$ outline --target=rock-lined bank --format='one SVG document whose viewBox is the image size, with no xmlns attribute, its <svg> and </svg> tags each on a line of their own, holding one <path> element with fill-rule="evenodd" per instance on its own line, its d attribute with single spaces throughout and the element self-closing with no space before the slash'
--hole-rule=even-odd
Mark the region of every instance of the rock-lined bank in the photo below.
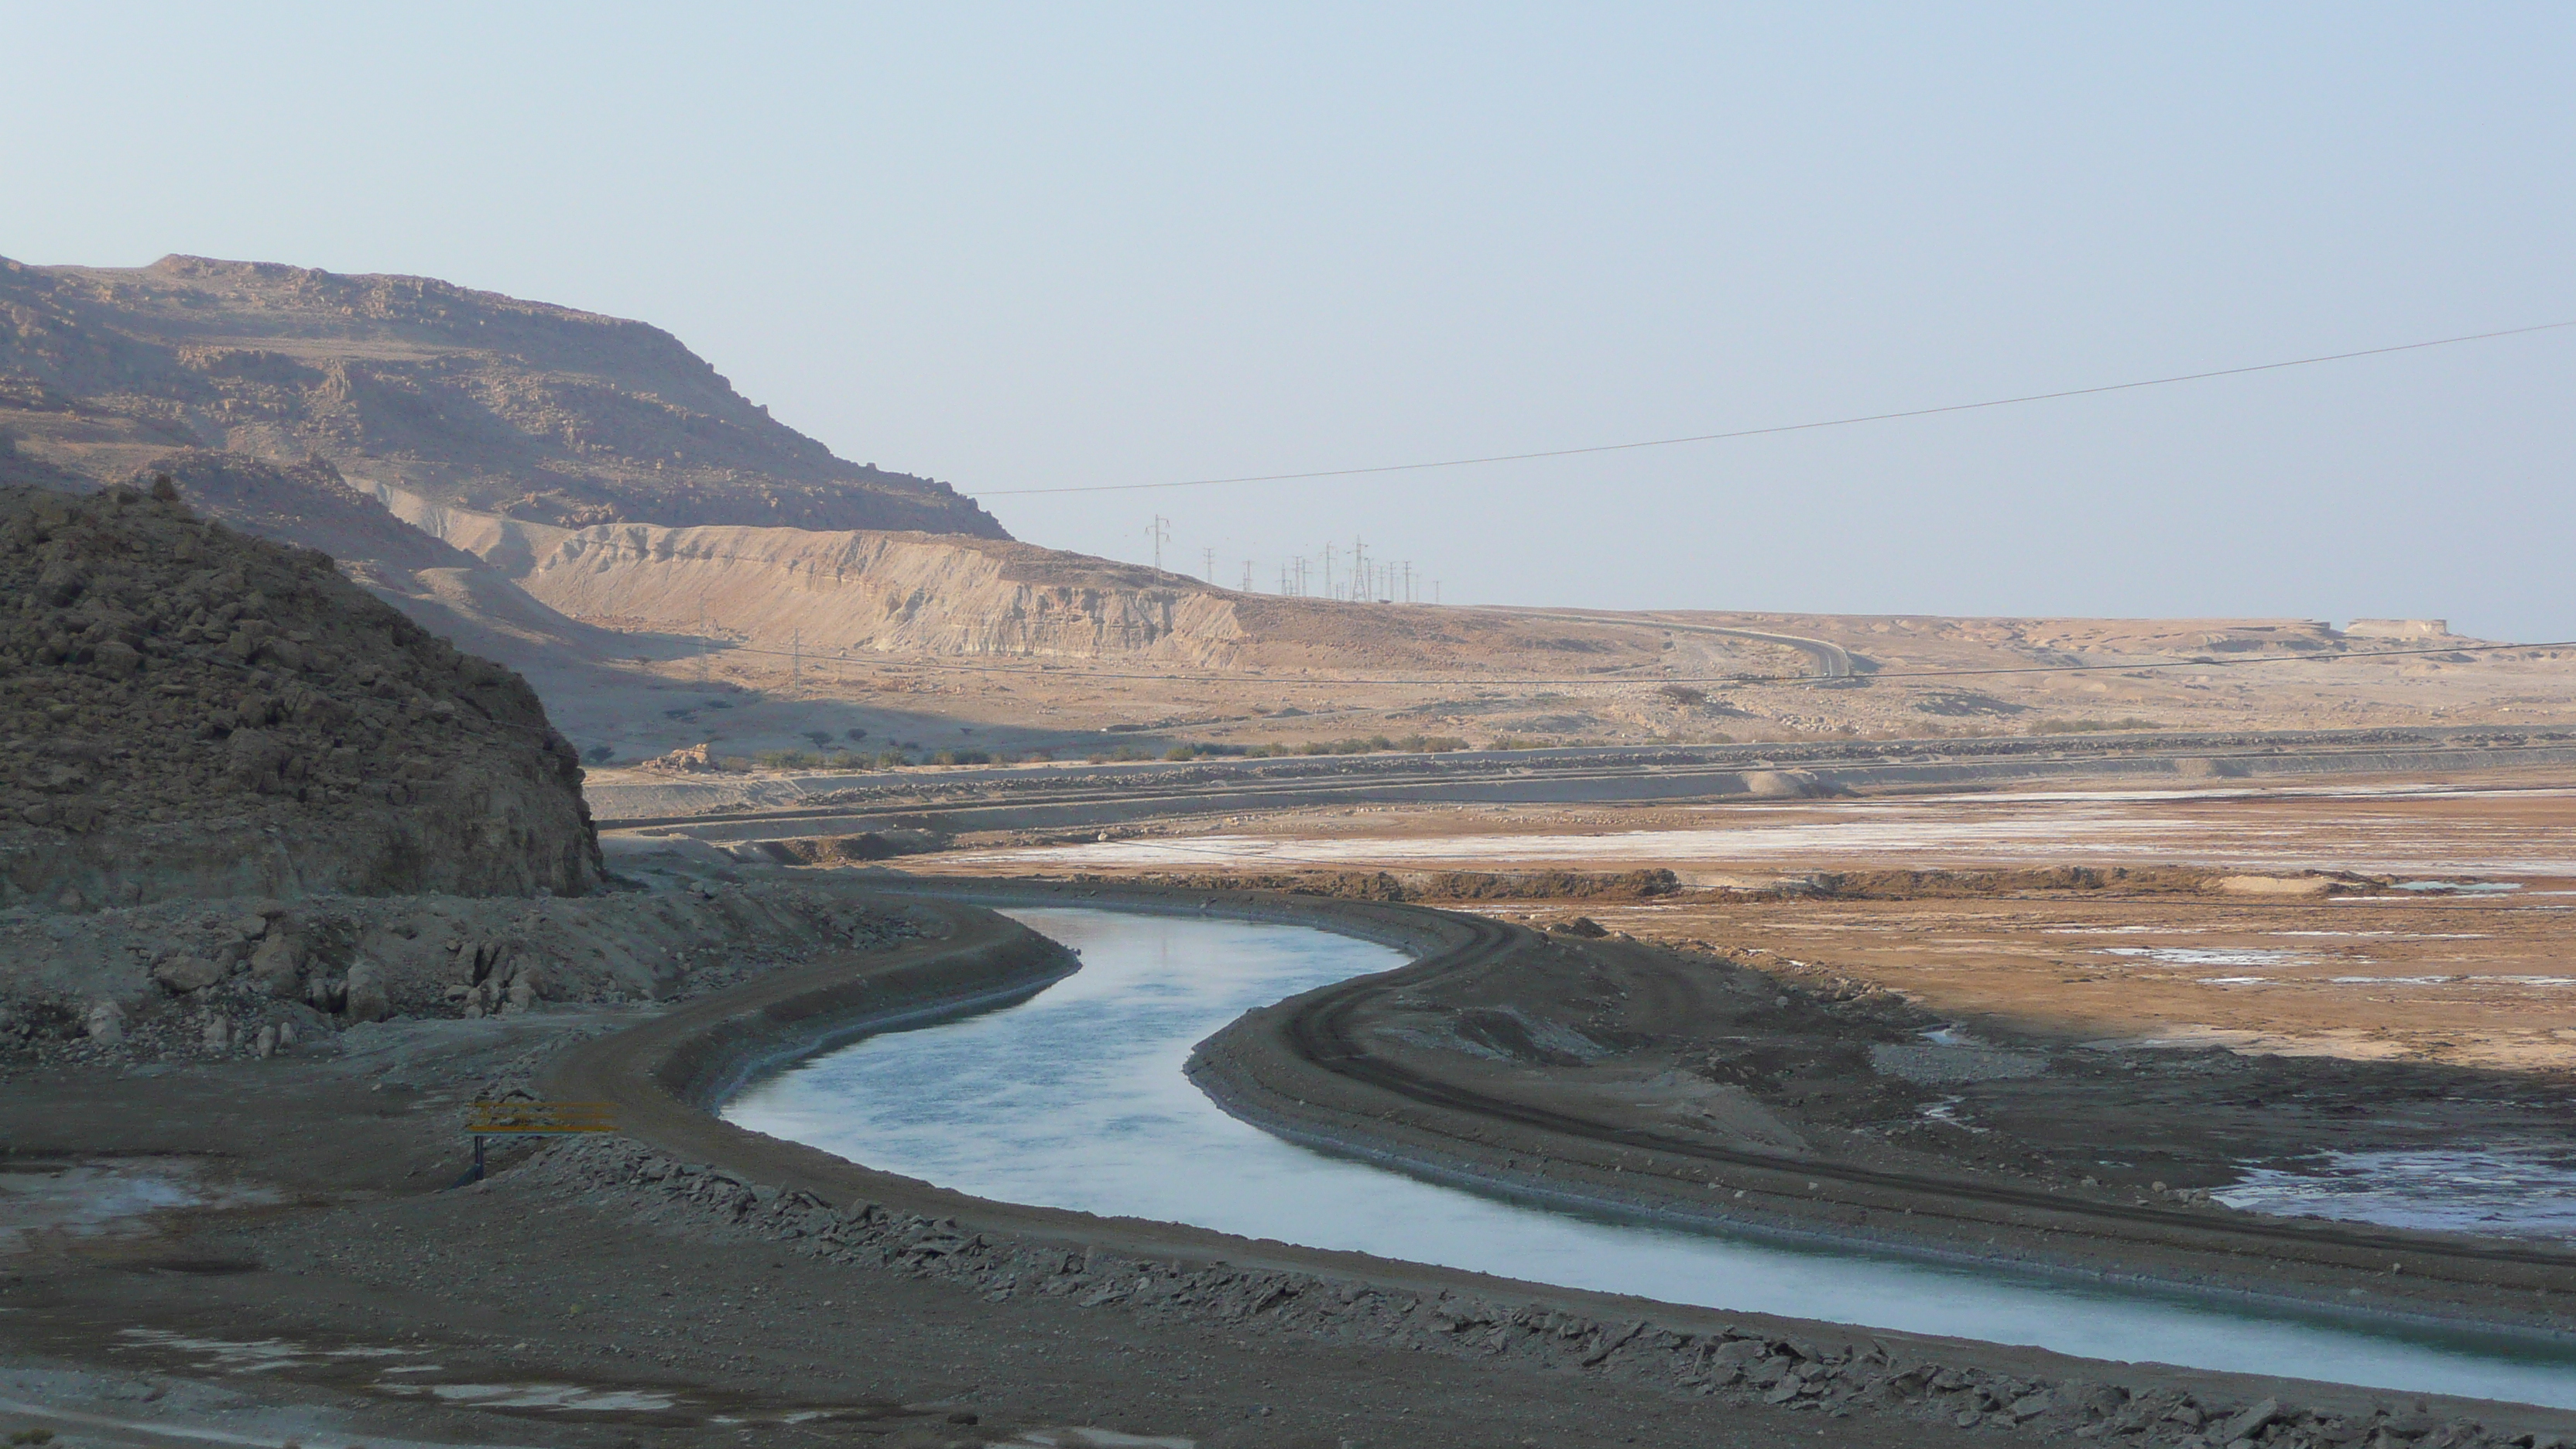
<svg viewBox="0 0 2576 1449">
<path fill-rule="evenodd" d="M 1146 1223 L 977 1201 L 727 1126 L 657 1085 L 617 1111 L 628 1136 L 501 1169 L 484 1188 L 447 1192 L 466 1160 L 458 1125 L 473 1096 L 516 1086 L 567 1097 L 599 1083 L 565 1073 L 583 1059 L 627 1072 L 673 1064 L 687 1037 L 712 1036 L 711 1077 L 658 1073 L 685 1095 L 833 1019 L 817 988 L 859 986 L 839 1020 L 887 1008 L 917 1012 L 1061 970 L 1005 921 L 940 903 L 852 895 L 925 934 L 864 952 L 783 937 L 776 953 L 744 953 L 757 978 L 671 1007 L 548 1004 L 479 1020 L 398 1017 L 273 1057 L 119 1054 L 18 1073 L 0 1095 L 0 1136 L 21 1153 L 215 1153 L 227 1173 L 283 1188 L 288 1206 L 190 1218 L 181 1242 L 121 1249 L 114 1262 L 15 1259 L 0 1279 L 0 1349 L 208 1379 L 200 1354 L 136 1341 L 127 1327 L 192 1341 L 275 1338 L 306 1360 L 225 1385 L 405 1415 L 347 1439 L 479 1442 L 497 1430 L 477 1410 L 432 1401 L 410 1370 L 353 1394 L 382 1364 L 326 1355 L 404 1342 L 458 1384 L 554 1384 L 676 1403 L 599 1423 L 538 1412 L 549 1443 L 676 1449 L 772 1422 L 909 1446 L 1042 1442 L 1068 1424 L 1191 1438 L 1207 1449 L 1614 1444 L 1785 1446 L 1849 1440 L 1912 1449 L 2050 1442 L 2137 1425 L 2111 1443 L 2199 1443 L 2268 1396 L 2295 1406 L 2254 1443 L 2428 1448 L 2569 1432 L 2569 1414 L 2065 1358 L 2032 1350 L 1659 1305 Z M 1378 905 L 1272 901 L 1273 919 L 1338 920 L 1423 951 L 1449 935 L 1443 917 Z M 550 910 L 630 900 L 699 910 L 706 896 L 676 885 L 668 894 L 545 903 Z M 1161 908 L 1196 911 L 1209 897 L 1170 893 Z M 780 882 L 827 893 L 836 880 Z"/>
<path fill-rule="evenodd" d="M 2325 1406 L 2178 1385 L 2172 1376 L 2107 1365 L 2102 1379 L 2046 1376 L 1982 1366 L 1902 1335 L 1867 1335 L 1818 1324 L 1799 1332 L 1776 1325 L 1672 1326 L 1647 1317 L 1604 1319 L 1541 1302 L 1184 1257 L 1159 1258 L 980 1227 L 957 1214 L 928 1214 L 767 1184 L 755 1173 L 672 1157 L 631 1139 L 558 1146 L 515 1174 L 525 1186 L 623 1216 L 656 1234 L 766 1243 L 824 1269 L 931 1279 L 995 1305 L 1021 1297 L 1051 1298 L 1156 1328 L 1283 1336 L 1383 1353 L 1429 1353 L 1488 1364 L 1494 1372 L 1582 1375 L 1630 1384 L 1638 1391 L 1704 1400 L 1713 1425 L 1760 1406 L 1850 1423 L 1844 1435 L 1901 1433 L 1900 1424 L 1979 1431 L 2002 1441 L 2053 1443 L 2089 1438 L 2147 1449 L 2311 1449 L 2354 1444 L 2376 1449 L 2470 1449 L 2470 1445 L 2557 1449 L 2558 1435 L 2408 1407 L 2398 1399 Z"/>
<path fill-rule="evenodd" d="M 1544 935 L 1496 920 L 1446 917 L 1460 938 L 1397 972 L 1338 983 L 1247 1014 L 1197 1047 L 1188 1072 L 1228 1113 L 1286 1139 L 1426 1178 L 1563 1209 L 1606 1212 L 1677 1227 L 1904 1254 L 1933 1261 L 2466 1327 L 2511 1326 L 2564 1337 L 2576 1258 L 2565 1246 L 2241 1213 L 2166 1184 L 2151 1196 L 2080 1178 L 2044 1179 L 2018 1151 L 1992 1162 L 1974 1145 L 1851 1130 L 1844 1124 L 1912 1120 L 1939 1091 L 1875 1069 L 1876 1050 L 1906 1051 L 1933 1024 L 1891 994 L 1770 973 L 1742 961 L 1554 930 Z M 2131 1074 L 2093 1063 L 2091 1076 L 2054 1075 L 2069 1114 L 2136 1088 Z"/>
</svg>

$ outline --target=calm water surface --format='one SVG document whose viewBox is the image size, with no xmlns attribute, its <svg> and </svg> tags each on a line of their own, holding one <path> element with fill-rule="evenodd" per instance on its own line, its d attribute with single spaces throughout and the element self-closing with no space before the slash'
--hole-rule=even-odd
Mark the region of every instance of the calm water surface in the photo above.
<svg viewBox="0 0 2576 1449">
<path fill-rule="evenodd" d="M 1287 1144 L 1223 1115 L 1181 1073 L 1192 1046 L 1252 1007 L 1405 960 L 1392 949 L 1308 928 L 1082 909 L 1027 909 L 1008 913 L 1082 953 L 1083 970 L 1022 1005 L 964 1020 L 873 1037 L 826 1053 L 753 1084 L 723 1110 L 728 1120 L 871 1165 L 989 1198 L 1198 1225 L 1233 1233 L 1670 1301 L 2023 1344 L 2099 1358 L 2147 1360 L 2576 1407 L 2576 1354 L 2402 1329 L 2380 1332 L 2153 1295 L 1584 1219 L 1447 1188 Z"/>
</svg>

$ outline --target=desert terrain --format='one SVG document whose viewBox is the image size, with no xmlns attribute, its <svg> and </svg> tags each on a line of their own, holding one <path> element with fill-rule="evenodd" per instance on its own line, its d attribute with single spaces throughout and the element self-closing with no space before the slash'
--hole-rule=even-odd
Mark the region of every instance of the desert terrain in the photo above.
<svg viewBox="0 0 2576 1449">
<path fill-rule="evenodd" d="M 61 1442 L 1216 1445 L 1746 1443 L 2535 1446 L 2576 1431 L 2568 1395 L 2398 1391 L 2249 1362 L 2189 1367 L 1573 1286 L 1542 1264 L 1506 1277 L 1207 1227 L 972 1195 L 724 1120 L 735 1090 L 864 1039 L 996 1018 L 1084 978 L 1081 957 L 996 911 L 1073 906 L 1273 924 L 1386 946 L 1413 963 L 1265 1001 L 1195 1044 L 1188 1099 L 1326 1159 L 1597 1223 L 2252 1312 L 2384 1338 L 2546 1386 L 2576 1330 L 2576 1122 L 2576 644 L 2469 639 L 2438 620 L 2075 620 L 1470 608 L 1277 597 L 1016 540 L 945 484 L 845 461 L 778 424 L 660 330 L 430 282 L 172 257 L 147 269 L 0 269 L 0 752 L 0 1427 Z M 490 1142 L 481 1180 L 466 1123 L 543 1100 L 594 1103 L 612 1132 Z"/>
</svg>

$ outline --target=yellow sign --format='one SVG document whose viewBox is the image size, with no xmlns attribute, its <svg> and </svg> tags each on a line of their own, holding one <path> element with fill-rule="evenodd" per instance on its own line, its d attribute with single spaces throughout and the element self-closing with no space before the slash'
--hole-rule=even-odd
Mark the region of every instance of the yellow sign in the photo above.
<svg viewBox="0 0 2576 1449">
<path fill-rule="evenodd" d="M 516 1099 L 496 1101 L 480 1100 L 471 1105 L 465 1130 L 474 1135 L 565 1135 L 612 1132 L 615 1128 L 612 1118 L 613 1104 L 594 1102 L 544 1102 Z"/>
</svg>

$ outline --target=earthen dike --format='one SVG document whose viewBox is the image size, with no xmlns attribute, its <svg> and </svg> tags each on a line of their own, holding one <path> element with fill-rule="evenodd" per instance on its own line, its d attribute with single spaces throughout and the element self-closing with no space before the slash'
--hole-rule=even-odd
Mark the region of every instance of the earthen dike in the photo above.
<svg viewBox="0 0 2576 1449">
<path fill-rule="evenodd" d="M 1377 1000 L 1531 950 L 1531 932 L 1482 918 L 1416 908 L 1271 895 L 1020 881 L 952 882 L 896 887 L 936 921 L 932 938 L 868 958 L 784 973 L 678 1008 L 646 1025 L 576 1047 L 554 1066 L 546 1090 L 562 1098 L 613 1102 L 624 1134 L 674 1160 L 696 1160 L 822 1208 L 914 1216 L 1009 1241 L 1244 1272 L 1355 1279 L 1421 1294 L 1467 1294 L 1655 1325 L 1680 1338 L 1789 1332 L 1865 1354 L 1869 1343 L 1934 1362 L 2227 1396 L 2279 1391 L 2285 1380 L 2073 1359 L 2041 1351 L 1672 1305 L 1232 1236 L 1203 1229 L 986 1200 L 884 1172 L 723 1122 L 714 1110 L 752 1075 L 836 1043 L 1027 999 L 1077 967 L 1056 943 L 972 905 L 1082 905 L 1266 920 L 1339 931 L 1413 952 L 1413 966 L 1320 989 L 1243 1018 L 1204 1045 L 1188 1070 L 1225 1110 L 1287 1138 L 1403 1171 L 1535 1202 L 1661 1222 L 1982 1262 L 1999 1270 L 2071 1273 L 2227 1296 L 2320 1304 L 2337 1277 L 2403 1257 L 2415 1290 L 2409 1317 L 2497 1327 L 2496 1289 L 2576 1289 L 2576 1253 L 2378 1229 L 2259 1221 L 2220 1223 L 2185 1214 L 2084 1203 L 1957 1180 L 1723 1151 L 1491 1096 L 1386 1059 L 1370 1048 L 1366 1021 Z M 2301 1402 L 2356 1411 L 2371 1395 L 2347 1385 L 2299 1384 Z M 1712 1188 L 1744 1189 L 1714 1209 Z"/>
</svg>

